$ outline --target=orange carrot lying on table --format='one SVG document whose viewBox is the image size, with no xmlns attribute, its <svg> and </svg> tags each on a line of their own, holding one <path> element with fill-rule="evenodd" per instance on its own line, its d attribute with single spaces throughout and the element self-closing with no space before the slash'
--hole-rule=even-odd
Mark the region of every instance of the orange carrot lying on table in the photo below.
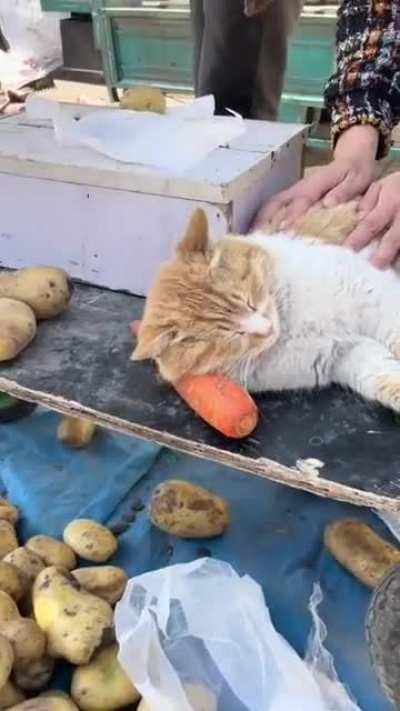
<svg viewBox="0 0 400 711">
<path fill-rule="evenodd" d="M 174 384 L 175 389 L 185 402 L 204 420 L 214 428 L 229 438 L 239 439 L 248 436 L 255 428 L 258 422 L 258 410 L 251 396 L 239 386 L 222 374 L 210 374 L 206 375 L 187 375 Z M 139 332 L 141 321 L 133 321 L 130 325 L 131 332 L 137 336 Z"/>
</svg>

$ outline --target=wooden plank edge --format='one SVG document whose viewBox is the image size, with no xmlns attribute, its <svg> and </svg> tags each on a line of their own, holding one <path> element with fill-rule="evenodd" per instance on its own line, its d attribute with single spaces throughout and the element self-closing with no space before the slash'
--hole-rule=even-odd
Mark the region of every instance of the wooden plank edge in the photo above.
<svg viewBox="0 0 400 711">
<path fill-rule="evenodd" d="M 0 390 L 20 399 L 38 404 L 65 415 L 85 418 L 104 428 L 130 436 L 134 436 L 198 458 L 212 461 L 293 488 L 300 489 L 323 498 L 328 498 L 362 507 L 366 507 L 376 510 L 396 512 L 400 510 L 400 500 L 364 491 L 317 476 L 308 474 L 297 467 L 288 467 L 266 458 L 250 460 L 242 455 L 226 452 L 214 447 L 189 440 L 125 420 L 93 409 L 62 397 L 30 389 L 4 377 L 0 377 Z"/>
</svg>

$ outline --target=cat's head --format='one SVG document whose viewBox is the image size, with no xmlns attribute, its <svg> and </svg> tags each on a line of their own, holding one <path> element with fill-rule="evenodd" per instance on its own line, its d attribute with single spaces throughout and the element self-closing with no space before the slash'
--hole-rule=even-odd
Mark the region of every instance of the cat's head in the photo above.
<svg viewBox="0 0 400 711">
<path fill-rule="evenodd" d="M 224 373 L 245 384 L 248 372 L 257 357 L 275 343 L 279 335 L 279 318 L 273 294 L 274 278 L 274 266 L 272 258 L 266 251 L 243 238 L 230 236 L 215 243 L 210 243 L 206 214 L 198 209 L 193 215 L 184 238 L 178 246 L 175 259 L 162 267 L 148 295 L 137 345 L 132 356 L 133 360 L 155 359 L 163 379 L 173 383 L 186 374 Z"/>
</svg>

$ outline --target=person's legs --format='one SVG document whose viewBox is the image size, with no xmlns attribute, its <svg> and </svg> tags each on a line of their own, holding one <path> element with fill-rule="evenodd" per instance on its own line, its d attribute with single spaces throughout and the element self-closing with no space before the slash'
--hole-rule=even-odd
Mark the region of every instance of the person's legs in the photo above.
<svg viewBox="0 0 400 711">
<path fill-rule="evenodd" d="M 216 97 L 216 113 L 223 114 L 228 107 L 239 112 L 245 117 L 251 117 L 251 111 L 263 29 L 263 14 L 252 18 L 245 17 L 243 0 L 191 0 L 191 5 L 195 38 L 195 89 L 198 96 L 212 94 Z"/>
<path fill-rule="evenodd" d="M 195 95 L 199 95 L 199 76 L 201 52 L 202 48 L 204 33 L 204 13 L 203 0 L 190 0 L 191 18 L 194 47 L 193 60 L 193 76 Z"/>
<path fill-rule="evenodd" d="M 260 48 L 257 75 L 254 91 L 254 97 L 251 114 L 253 118 L 265 120 L 276 120 L 283 87 L 287 58 L 288 39 L 300 15 L 304 0 L 271 0 L 262 16 L 263 20 L 263 34 Z"/>
</svg>

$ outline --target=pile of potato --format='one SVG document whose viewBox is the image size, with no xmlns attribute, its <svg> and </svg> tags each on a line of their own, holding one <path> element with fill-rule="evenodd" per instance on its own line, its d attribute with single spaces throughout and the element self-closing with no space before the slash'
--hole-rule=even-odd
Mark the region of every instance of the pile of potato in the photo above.
<svg viewBox="0 0 400 711">
<path fill-rule="evenodd" d="M 46 267 L 32 267 L 13 272 L 0 272 L 0 363 L 14 358 L 31 343 L 37 333 L 37 321 L 53 318 L 63 312 L 70 301 L 72 289 L 68 275 L 61 269 Z"/>
<path fill-rule="evenodd" d="M 110 711 L 127 707 L 133 709 L 139 700 L 139 695 L 118 663 L 113 623 L 113 607 L 123 594 L 128 578 L 122 569 L 109 565 L 78 568 L 78 558 L 98 564 L 105 563 L 117 550 L 117 540 L 111 531 L 95 521 L 83 519 L 72 521 L 64 530 L 63 541 L 44 535 L 33 536 L 20 547 L 15 529 L 18 518 L 18 510 L 6 500 L 0 500 L 0 708 L 18 711 Z M 74 666 L 70 697 L 60 692 L 43 692 L 50 682 L 57 660 L 65 660 Z"/>
<path fill-rule="evenodd" d="M 19 517 L 18 510 L 7 500 L 0 498 L 0 710 L 33 711 L 114 711 L 120 709 L 143 711 L 163 711 L 150 709 L 134 687 L 118 662 L 118 646 L 115 639 L 113 607 L 122 596 L 127 583 L 127 575 L 121 568 L 105 564 L 117 552 L 118 540 L 110 530 L 93 520 L 77 519 L 67 525 L 63 533 L 63 541 L 44 535 L 36 535 L 20 545 L 15 528 Z M 229 524 L 229 510 L 225 501 L 204 489 L 184 481 L 170 480 L 154 489 L 150 506 L 150 518 L 155 525 L 173 535 L 186 538 L 204 538 L 221 534 Z M 58 660 L 65 660 L 74 666 L 70 696 L 58 691 L 46 691 Z M 196 711 L 216 711 L 217 705 L 213 695 L 201 686 L 191 684 L 186 689 Z M 78 568 L 78 558 L 96 565 Z"/>
</svg>

